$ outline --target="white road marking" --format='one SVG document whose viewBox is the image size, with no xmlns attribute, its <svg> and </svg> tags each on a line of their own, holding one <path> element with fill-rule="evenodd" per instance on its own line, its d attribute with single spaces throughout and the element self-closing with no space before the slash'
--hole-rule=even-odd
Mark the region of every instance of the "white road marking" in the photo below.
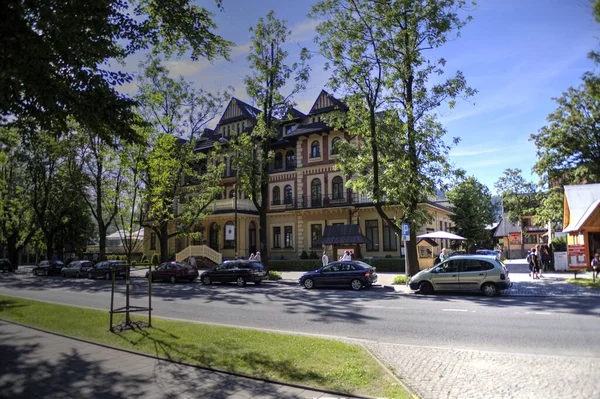
<svg viewBox="0 0 600 399">
<path fill-rule="evenodd" d="M 465 309 L 442 309 L 442 311 L 446 311 L 459 312 L 466 312 L 469 310 Z"/>
</svg>

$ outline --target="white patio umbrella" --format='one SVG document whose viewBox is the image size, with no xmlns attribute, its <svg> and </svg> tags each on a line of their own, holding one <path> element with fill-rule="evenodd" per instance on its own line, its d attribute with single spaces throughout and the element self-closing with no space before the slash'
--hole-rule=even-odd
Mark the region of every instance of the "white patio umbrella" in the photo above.
<svg viewBox="0 0 600 399">
<path fill-rule="evenodd" d="M 422 239 L 422 238 L 439 239 L 461 240 L 465 240 L 467 239 L 463 237 L 458 235 L 443 231 L 435 231 L 437 232 L 433 232 L 417 236 L 417 238 Z"/>
</svg>

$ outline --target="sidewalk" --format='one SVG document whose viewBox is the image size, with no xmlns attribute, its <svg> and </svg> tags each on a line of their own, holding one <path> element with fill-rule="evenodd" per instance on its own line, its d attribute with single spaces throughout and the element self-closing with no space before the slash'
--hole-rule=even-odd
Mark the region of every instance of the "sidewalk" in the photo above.
<svg viewBox="0 0 600 399">
<path fill-rule="evenodd" d="M 83 342 L 0 321 L 0 397 L 15 398 L 133 398 L 155 399 L 162 398 L 229 398 L 233 399 L 266 398 L 323 398 L 335 395 L 279 384 L 266 382 L 169 362 Z"/>
</svg>

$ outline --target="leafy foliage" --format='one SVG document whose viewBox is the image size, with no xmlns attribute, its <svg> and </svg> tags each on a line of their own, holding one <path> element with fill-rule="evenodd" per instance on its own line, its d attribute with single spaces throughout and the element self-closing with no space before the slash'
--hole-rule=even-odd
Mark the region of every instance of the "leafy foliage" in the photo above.
<svg viewBox="0 0 600 399">
<path fill-rule="evenodd" d="M 332 117 L 330 121 L 336 128 L 343 128 L 359 139 L 348 145 L 340 146 L 339 168 L 346 174 L 351 175 L 348 185 L 355 191 L 368 195 L 373 201 L 378 214 L 397 234 L 401 233 L 398 223 L 405 221 L 413 225 L 408 253 L 411 274 L 417 273 L 416 231 L 428 218 L 427 214 L 419 205 L 452 175 L 452 170 L 447 161 L 448 146 L 441 140 L 446 131 L 436 119 L 435 112 L 440 105 L 446 103 L 452 108 L 456 98 L 471 96 L 476 92 L 467 86 L 465 78 L 460 71 L 446 80 L 438 78 L 443 74 L 444 59 L 432 60 L 426 57 L 427 51 L 441 46 L 462 28 L 470 18 L 462 19 L 461 12 L 468 2 L 462 0 L 420 1 L 400 0 L 374 3 L 366 0 L 321 0 L 313 7 L 311 16 L 319 21 L 317 41 L 332 73 L 329 86 L 344 92 L 349 109 L 348 113 Z M 399 221 L 383 208 L 384 204 L 398 204 L 402 212 Z M 432 83 L 433 76 L 440 83 Z"/>
<path fill-rule="evenodd" d="M 189 51 L 192 58 L 204 57 L 211 59 L 219 56 L 227 57 L 231 43 L 213 33 L 216 27 L 209 12 L 204 8 L 194 5 L 188 0 L 84 0 L 63 2 L 40 0 L 9 0 L 1 3 L 0 46 L 3 50 L 0 57 L 0 124 L 18 124 L 22 126 L 38 126 L 47 131 L 68 132 L 69 118 L 73 118 L 79 125 L 100 135 L 108 142 L 115 136 L 127 139 L 138 139 L 134 126 L 138 121 L 133 109 L 135 101 L 115 91 L 115 86 L 131 82 L 132 76 L 111 68 L 110 62 L 119 61 L 139 50 L 151 48 L 155 52 L 182 55 Z"/>
</svg>

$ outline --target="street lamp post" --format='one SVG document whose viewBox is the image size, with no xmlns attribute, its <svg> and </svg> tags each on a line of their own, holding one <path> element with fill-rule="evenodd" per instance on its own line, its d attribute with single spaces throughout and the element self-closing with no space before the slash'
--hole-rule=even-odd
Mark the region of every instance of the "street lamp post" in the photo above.
<svg viewBox="0 0 600 399">
<path fill-rule="evenodd" d="M 238 224 L 238 194 L 237 183 L 235 183 L 234 186 L 234 253 L 235 259 L 238 259 L 238 248 L 237 246 L 238 242 L 238 228 L 237 230 Z"/>
</svg>

